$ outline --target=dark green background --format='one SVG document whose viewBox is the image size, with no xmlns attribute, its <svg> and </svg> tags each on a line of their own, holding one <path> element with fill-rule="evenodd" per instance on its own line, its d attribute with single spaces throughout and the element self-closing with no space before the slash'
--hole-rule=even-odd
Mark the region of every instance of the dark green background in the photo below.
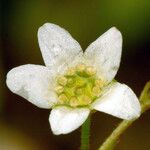
<svg viewBox="0 0 150 150">
<path fill-rule="evenodd" d="M 37 31 L 39 27 L 46 22 L 49 22 L 57 24 L 68 30 L 72 35 L 81 45 L 84 50 L 92 41 L 93 41 L 110 27 L 115 26 L 122 32 L 124 40 L 123 47 L 123 52 L 121 66 L 116 77 L 118 81 L 128 84 L 135 92 L 139 96 L 140 93 L 146 81 L 150 79 L 150 0 L 1 0 L 1 29 L 0 56 L 0 128 L 0 149 L 5 150 L 77 150 L 80 144 L 80 129 L 68 135 L 54 136 L 49 128 L 48 118 L 50 110 L 43 110 L 34 106 L 22 98 L 11 93 L 7 88 L 5 84 L 6 73 L 12 68 L 24 64 L 44 64 L 39 49 L 37 39 Z M 150 111 L 147 111 L 122 137 L 116 150 L 150 150 Z M 91 150 L 96 150 L 98 147 L 117 125 L 120 121 L 120 120 L 111 116 L 98 112 L 93 115 L 91 130 Z"/>
</svg>

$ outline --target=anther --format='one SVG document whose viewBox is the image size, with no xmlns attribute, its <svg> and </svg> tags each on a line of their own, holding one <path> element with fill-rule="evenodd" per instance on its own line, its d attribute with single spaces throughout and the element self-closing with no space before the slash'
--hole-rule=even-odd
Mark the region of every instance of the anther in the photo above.
<svg viewBox="0 0 150 150">
<path fill-rule="evenodd" d="M 95 81 L 95 85 L 101 87 L 102 85 L 103 84 L 101 79 L 96 79 Z"/>
<path fill-rule="evenodd" d="M 96 74 L 96 70 L 92 67 L 90 66 L 86 68 L 86 73 L 90 76 L 92 76 Z"/>
<path fill-rule="evenodd" d="M 64 88 L 62 87 L 64 86 L 57 86 L 55 90 L 57 94 L 58 94 L 62 93 Z"/>
<path fill-rule="evenodd" d="M 61 94 L 58 98 L 59 98 L 61 104 L 64 104 L 62 103 L 67 102 L 68 99 L 66 95 L 65 94 Z"/>
<path fill-rule="evenodd" d="M 59 76 L 57 80 L 60 85 L 65 86 L 67 83 L 67 78 L 63 76 L 60 76 L 60 78 Z"/>
<path fill-rule="evenodd" d="M 70 100 L 70 106 L 74 107 L 78 106 L 78 99 L 76 97 L 72 97 Z"/>
<path fill-rule="evenodd" d="M 85 65 L 84 64 L 80 64 L 76 66 L 77 71 L 79 72 L 83 72 L 85 69 Z"/>
<path fill-rule="evenodd" d="M 75 68 L 71 68 L 67 71 L 66 75 L 69 76 L 73 76 L 75 73 Z"/>
<path fill-rule="evenodd" d="M 69 78 L 67 81 L 67 85 L 72 85 L 74 82 L 72 78 Z"/>
<path fill-rule="evenodd" d="M 99 96 L 101 90 L 99 86 L 94 86 L 96 87 L 93 87 L 92 91 L 95 96 Z"/>
<path fill-rule="evenodd" d="M 90 104 L 92 102 L 91 98 L 85 95 L 84 95 L 82 99 L 82 104 L 85 105 Z"/>
</svg>

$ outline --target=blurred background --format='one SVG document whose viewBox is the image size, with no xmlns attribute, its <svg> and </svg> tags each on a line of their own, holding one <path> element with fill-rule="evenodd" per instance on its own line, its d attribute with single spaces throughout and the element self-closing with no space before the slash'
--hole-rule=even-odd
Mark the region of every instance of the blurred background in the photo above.
<svg viewBox="0 0 150 150">
<path fill-rule="evenodd" d="M 123 47 L 123 52 L 121 65 L 116 78 L 119 81 L 128 84 L 135 92 L 139 96 L 140 92 L 147 81 L 150 80 L 150 0 L 76 0 L 1 0 L 0 11 L 1 9 L 1 21 L 0 62 L 0 150 L 78 150 L 80 143 L 80 129 L 77 130 L 67 135 L 56 136 L 51 133 L 48 121 L 50 110 L 39 109 L 22 98 L 10 92 L 7 88 L 5 82 L 7 72 L 14 67 L 25 64 L 44 64 L 40 52 L 37 40 L 37 31 L 40 26 L 46 22 L 49 22 L 57 24 L 68 30 L 71 34 L 81 45 L 83 49 L 84 49 L 93 41 L 109 28 L 115 26 L 122 32 L 124 40 Z M 150 111 L 147 111 L 123 135 L 116 149 L 119 150 L 150 150 Z M 91 139 L 90 143 L 92 148 L 91 150 L 96 150 L 99 146 L 117 125 L 121 120 L 105 114 L 97 112 L 93 115 L 91 129 Z"/>
</svg>

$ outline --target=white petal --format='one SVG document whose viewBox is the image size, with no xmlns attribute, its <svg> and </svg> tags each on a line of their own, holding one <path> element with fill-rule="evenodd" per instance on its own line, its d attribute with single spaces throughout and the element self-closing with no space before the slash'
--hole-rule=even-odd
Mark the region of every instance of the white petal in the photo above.
<svg viewBox="0 0 150 150">
<path fill-rule="evenodd" d="M 141 109 L 140 104 L 135 94 L 134 93 L 127 85 L 118 83 L 115 83 L 107 89 L 100 99 L 93 103 L 92 107 L 97 110 L 100 111 L 104 112 L 117 117 L 128 120 L 136 118 L 140 116 Z"/>
<path fill-rule="evenodd" d="M 66 30 L 62 28 L 57 25 L 49 23 L 45 23 L 44 25 L 39 28 L 38 33 L 38 39 L 40 47 L 46 66 L 58 72 L 65 69 L 74 59 L 79 53 L 83 53 L 81 48 L 77 41 L 75 41 L 72 37 Z"/>
<path fill-rule="evenodd" d="M 56 97 L 54 92 L 52 92 L 53 86 L 54 83 L 53 83 L 51 71 L 47 68 L 43 66 L 35 65 L 24 65 L 15 68 L 9 71 L 7 75 L 7 79 L 6 82 L 8 87 L 12 92 L 17 94 L 23 97 L 32 103 L 39 107 L 44 108 L 50 108 L 56 101 Z"/>
<path fill-rule="evenodd" d="M 49 119 L 50 125 L 52 130 L 55 135 L 64 134 L 65 134 L 69 133 L 73 131 L 82 125 L 87 118 L 90 112 L 90 110 L 86 108 L 75 108 L 75 109 L 67 107 L 60 106 L 55 108 L 51 111 L 51 113 Z"/>
<path fill-rule="evenodd" d="M 120 64 L 121 53 L 122 49 L 122 36 L 120 32 L 114 27 L 112 27 L 95 41 L 86 49 L 85 53 L 85 57 L 88 61 L 89 64 L 95 66 L 98 71 L 99 75 L 109 82 L 113 79 L 116 74 Z"/>
</svg>

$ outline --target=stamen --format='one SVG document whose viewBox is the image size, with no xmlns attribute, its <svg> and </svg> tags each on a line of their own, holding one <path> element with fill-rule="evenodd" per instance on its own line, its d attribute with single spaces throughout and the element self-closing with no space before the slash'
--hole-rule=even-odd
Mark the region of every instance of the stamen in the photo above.
<svg viewBox="0 0 150 150">
<path fill-rule="evenodd" d="M 96 87 L 93 87 L 92 91 L 95 96 L 99 96 L 101 90 L 99 86 L 94 86 Z"/>
<path fill-rule="evenodd" d="M 70 106 L 74 107 L 78 106 L 78 99 L 76 97 L 72 97 L 70 100 Z"/>
<path fill-rule="evenodd" d="M 62 87 L 64 86 L 57 86 L 55 89 L 56 93 L 58 94 L 62 93 L 64 88 Z"/>
<path fill-rule="evenodd" d="M 102 79 L 99 79 L 95 80 L 95 86 L 97 86 L 101 89 L 104 85 L 104 81 Z"/>
<path fill-rule="evenodd" d="M 85 69 L 86 68 L 84 64 L 80 64 L 76 66 L 77 71 L 79 72 L 83 72 Z"/>
<path fill-rule="evenodd" d="M 57 80 L 60 85 L 65 86 L 67 83 L 67 78 L 63 76 L 60 76 L 60 78 L 59 76 Z"/>
<path fill-rule="evenodd" d="M 61 94 L 58 98 L 59 98 L 59 102 L 62 104 L 64 104 L 65 101 L 66 103 L 68 99 L 66 95 L 65 94 Z"/>
<path fill-rule="evenodd" d="M 82 104 L 85 105 L 90 104 L 92 102 L 91 98 L 87 97 L 89 96 L 84 95 L 82 100 Z"/>
<path fill-rule="evenodd" d="M 70 85 L 71 86 L 74 82 L 75 81 L 71 78 L 70 77 L 67 81 L 67 85 Z"/>
<path fill-rule="evenodd" d="M 73 76 L 75 73 L 75 68 L 71 68 L 67 71 L 66 75 L 69 76 Z"/>
<path fill-rule="evenodd" d="M 59 102 L 58 100 L 58 104 L 70 105 L 71 107 L 86 106 L 93 102 L 96 98 L 100 96 L 102 86 L 104 85 L 104 81 L 96 76 L 96 70 L 91 66 L 86 66 L 83 64 L 80 64 L 75 67 L 76 68 L 71 68 L 63 75 L 65 76 L 59 76 L 57 79 L 57 85 L 55 90 L 58 96 Z"/>
<path fill-rule="evenodd" d="M 86 73 L 90 76 L 92 76 L 96 74 L 96 70 L 92 67 L 90 66 L 86 68 Z"/>
</svg>

